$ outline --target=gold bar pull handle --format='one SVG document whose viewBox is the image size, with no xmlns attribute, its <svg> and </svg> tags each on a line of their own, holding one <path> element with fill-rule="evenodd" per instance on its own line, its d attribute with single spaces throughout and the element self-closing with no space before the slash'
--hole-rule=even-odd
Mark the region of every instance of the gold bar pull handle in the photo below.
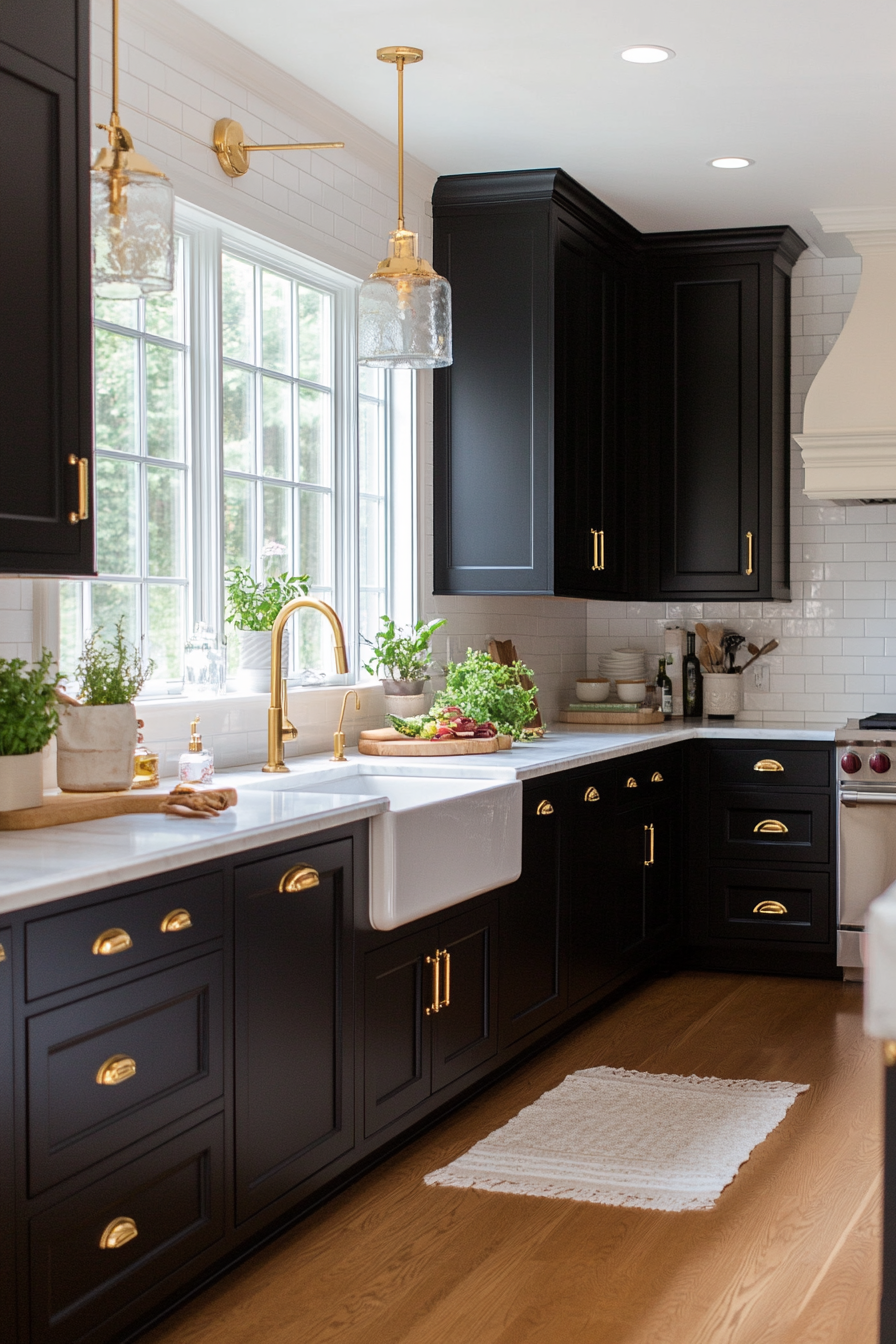
<svg viewBox="0 0 896 1344">
<path fill-rule="evenodd" d="M 105 931 L 98 936 L 92 946 L 92 954 L 102 956 L 111 956 L 133 948 L 133 941 L 125 930 L 118 928 L 112 928 Z"/>
<path fill-rule="evenodd" d="M 100 1237 L 99 1244 L 100 1249 L 107 1250 L 112 1250 L 120 1248 L 138 1236 L 138 1230 L 135 1222 L 131 1217 L 116 1218 L 107 1225 Z"/>
<path fill-rule="evenodd" d="M 137 1069 L 135 1059 L 125 1055 L 114 1055 L 105 1061 L 98 1070 L 95 1079 L 97 1085 L 110 1086 L 116 1086 L 135 1076 Z"/>
<path fill-rule="evenodd" d="M 603 530 L 597 530 L 592 528 L 591 533 L 593 541 L 593 553 L 592 572 L 603 571 L 605 567 L 605 535 Z"/>
<path fill-rule="evenodd" d="M 754 537 L 752 532 L 748 531 L 746 534 L 747 548 L 747 563 L 745 573 L 749 577 L 753 572 L 753 545 Z"/>
<path fill-rule="evenodd" d="M 655 848 L 655 834 L 654 823 L 644 825 L 645 839 L 645 854 L 644 867 L 654 866 Z"/>
<path fill-rule="evenodd" d="M 896 1041 L 892 1040 L 888 1040 L 884 1042 L 884 1056 L 886 1067 L 892 1067 L 896 1066 Z"/>
<path fill-rule="evenodd" d="M 75 454 L 70 454 L 68 458 L 68 464 L 78 468 L 78 510 L 69 513 L 68 517 L 70 524 L 76 524 L 87 519 L 89 515 L 88 510 L 88 459 L 84 457 L 79 457 Z"/>
<path fill-rule="evenodd" d="M 296 893 L 319 886 L 319 873 L 311 867 L 302 865 L 289 870 L 281 877 L 278 888 L 280 892 Z"/>
<path fill-rule="evenodd" d="M 788 834 L 788 828 L 784 823 L 779 820 L 773 819 L 766 819 L 756 824 L 753 829 L 755 834 Z"/>
<path fill-rule="evenodd" d="M 426 956 L 426 964 L 432 966 L 432 997 L 431 1004 L 424 1010 L 427 1016 L 438 1014 L 441 1007 L 440 982 L 440 969 L 441 953 L 437 950 L 434 956 Z"/>
<path fill-rule="evenodd" d="M 443 949 L 439 955 L 444 963 L 444 973 L 442 995 L 440 1003 L 440 1008 L 446 1008 L 450 1007 L 451 984 L 451 954 L 447 949 Z"/>
</svg>

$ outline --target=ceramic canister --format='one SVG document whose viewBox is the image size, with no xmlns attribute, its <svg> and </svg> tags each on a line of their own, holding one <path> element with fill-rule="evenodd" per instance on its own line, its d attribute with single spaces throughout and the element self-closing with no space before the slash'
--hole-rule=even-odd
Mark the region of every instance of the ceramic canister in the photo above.
<svg viewBox="0 0 896 1344">
<path fill-rule="evenodd" d="M 742 709 L 743 691 L 743 677 L 735 673 L 703 673 L 703 711 L 707 717 L 733 718 Z"/>
</svg>

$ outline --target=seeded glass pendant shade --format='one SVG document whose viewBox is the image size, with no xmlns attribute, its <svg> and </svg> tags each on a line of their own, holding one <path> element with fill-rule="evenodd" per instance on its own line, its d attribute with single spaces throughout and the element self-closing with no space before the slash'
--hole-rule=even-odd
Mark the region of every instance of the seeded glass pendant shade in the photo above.
<svg viewBox="0 0 896 1344">
<path fill-rule="evenodd" d="M 406 47 L 388 47 L 377 51 L 378 59 L 396 64 L 398 73 L 399 143 L 398 206 L 398 228 L 390 235 L 389 254 L 363 284 L 359 296 L 358 361 L 361 365 L 381 368 L 420 369 L 444 367 L 452 363 L 450 283 L 435 272 L 429 262 L 419 257 L 417 234 L 404 228 L 403 195 L 403 65 L 422 61 L 423 51 Z"/>
<path fill-rule="evenodd" d="M 121 126 L 118 111 L 118 0 L 113 0 L 113 105 L 109 124 L 101 127 L 109 132 L 109 145 L 99 152 L 91 170 L 91 200 L 94 291 L 99 298 L 126 299 L 172 290 L 174 279 L 174 192 L 171 182 L 157 167 L 135 151 L 130 134 Z"/>
</svg>

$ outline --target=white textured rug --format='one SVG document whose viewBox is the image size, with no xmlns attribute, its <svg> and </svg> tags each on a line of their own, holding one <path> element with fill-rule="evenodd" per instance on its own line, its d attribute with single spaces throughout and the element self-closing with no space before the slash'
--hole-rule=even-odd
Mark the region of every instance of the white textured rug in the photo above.
<svg viewBox="0 0 896 1344">
<path fill-rule="evenodd" d="M 809 1085 L 643 1073 L 604 1066 L 576 1072 L 448 1166 L 426 1175 L 425 1183 L 665 1211 L 709 1210 L 754 1149 L 781 1121 L 794 1101 Z"/>
</svg>

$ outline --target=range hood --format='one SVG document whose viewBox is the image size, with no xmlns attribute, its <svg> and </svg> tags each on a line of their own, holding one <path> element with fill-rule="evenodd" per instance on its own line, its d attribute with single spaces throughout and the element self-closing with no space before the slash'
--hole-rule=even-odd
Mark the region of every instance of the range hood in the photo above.
<svg viewBox="0 0 896 1344">
<path fill-rule="evenodd" d="M 805 474 L 804 492 L 810 499 L 896 502 L 896 207 L 815 211 L 825 232 L 845 234 L 862 260 L 862 277 L 853 308 L 835 344 L 812 383 L 805 400 L 803 432 L 795 437 L 802 451 Z"/>
</svg>

